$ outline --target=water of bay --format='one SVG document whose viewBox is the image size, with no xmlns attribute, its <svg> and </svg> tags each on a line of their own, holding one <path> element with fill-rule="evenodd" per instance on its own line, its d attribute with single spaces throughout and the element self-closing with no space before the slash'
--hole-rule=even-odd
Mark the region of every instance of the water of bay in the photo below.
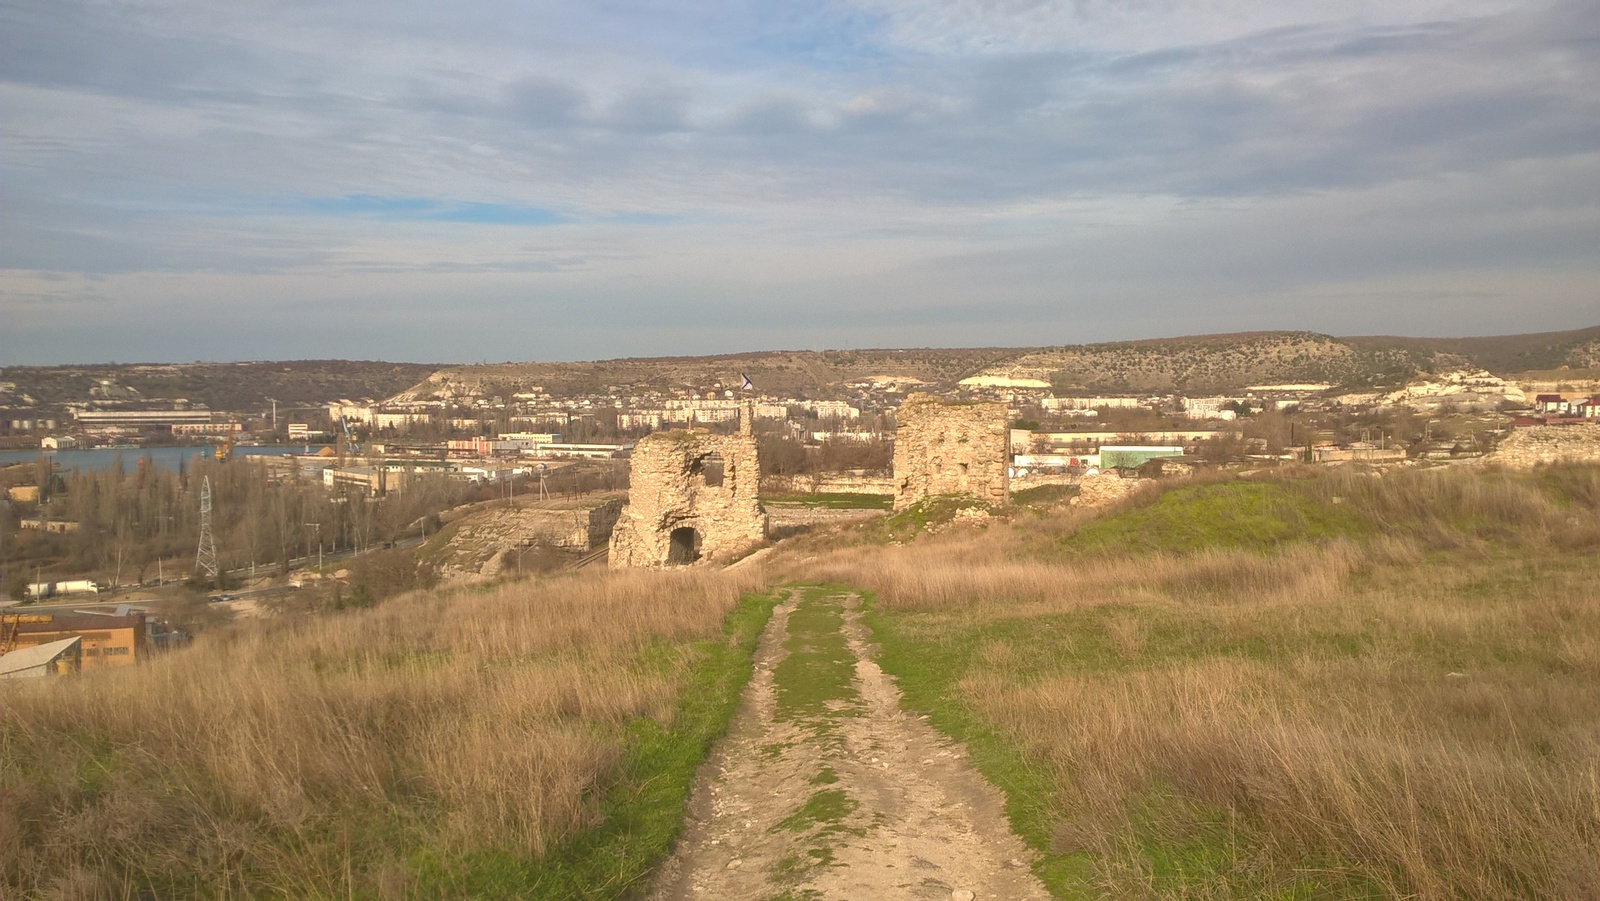
<svg viewBox="0 0 1600 901">
<path fill-rule="evenodd" d="M 149 458 L 153 466 L 174 472 L 182 465 L 192 465 L 195 459 L 215 454 L 215 446 L 207 445 L 139 448 L 104 448 L 51 451 L 31 450 L 0 451 L 0 466 L 33 462 L 41 456 L 49 457 L 61 470 L 101 471 L 112 468 L 120 457 L 125 471 L 131 472 L 137 467 L 139 458 Z M 309 449 L 303 445 L 281 446 L 237 447 L 233 450 L 236 456 L 261 455 L 277 455 L 307 453 Z M 315 453 L 322 445 L 311 445 L 308 452 Z"/>
</svg>

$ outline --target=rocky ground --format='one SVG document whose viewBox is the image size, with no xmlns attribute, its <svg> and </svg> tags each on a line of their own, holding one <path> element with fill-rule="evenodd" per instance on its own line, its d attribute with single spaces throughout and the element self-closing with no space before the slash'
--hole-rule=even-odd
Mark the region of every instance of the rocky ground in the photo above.
<svg viewBox="0 0 1600 901">
<path fill-rule="evenodd" d="M 821 589 L 800 589 L 778 608 L 757 652 L 756 670 L 731 732 L 702 771 L 685 837 L 657 880 L 654 899 L 872 898 L 877 899 L 1041 899 L 1049 897 L 1030 871 L 1031 853 L 1008 827 L 999 793 L 981 778 L 962 748 L 901 707 L 897 686 L 873 662 L 856 595 Z"/>
</svg>

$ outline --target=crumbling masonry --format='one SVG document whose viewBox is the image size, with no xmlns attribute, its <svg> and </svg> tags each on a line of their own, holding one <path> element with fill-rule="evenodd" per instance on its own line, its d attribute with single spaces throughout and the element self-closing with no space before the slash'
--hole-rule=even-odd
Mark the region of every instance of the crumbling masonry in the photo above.
<svg viewBox="0 0 1600 901">
<path fill-rule="evenodd" d="M 611 567 L 659 567 L 729 559 L 766 540 L 768 518 L 759 501 L 760 468 L 756 442 L 750 430 L 753 417 L 747 409 L 738 435 L 721 436 L 697 429 L 658 432 L 636 443 L 632 456 L 629 500 L 612 533 L 609 558 Z"/>
<path fill-rule="evenodd" d="M 951 494 L 969 495 L 990 503 L 1005 503 L 1009 497 L 1008 410 L 1004 403 L 969 403 L 947 404 L 925 394 L 912 394 L 899 407 L 894 451 L 895 509 L 902 510 L 929 496 Z"/>
<path fill-rule="evenodd" d="M 1495 464 L 1515 469 L 1530 469 L 1536 466 L 1564 462 L 1589 462 L 1600 461 L 1600 424 L 1579 423 L 1567 425 L 1551 426 L 1547 425 L 1516 428 L 1500 444 L 1495 451 L 1480 459 L 1482 464 Z"/>
</svg>

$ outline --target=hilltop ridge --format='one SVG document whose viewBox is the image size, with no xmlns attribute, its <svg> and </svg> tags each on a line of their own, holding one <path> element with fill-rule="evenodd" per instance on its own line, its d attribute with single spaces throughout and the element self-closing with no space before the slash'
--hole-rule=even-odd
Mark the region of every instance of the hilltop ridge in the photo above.
<svg viewBox="0 0 1600 901">
<path fill-rule="evenodd" d="M 507 363 L 443 368 L 393 399 L 402 401 L 515 393 L 536 387 L 556 396 L 645 388 L 701 387 L 717 383 L 733 386 L 741 374 L 749 376 L 761 392 L 818 397 L 842 392 L 854 381 L 890 379 L 945 388 L 966 377 L 986 375 L 1045 379 L 1060 390 L 1223 392 L 1261 383 L 1310 382 L 1355 387 L 1398 384 L 1417 376 L 1464 368 L 1482 368 L 1497 372 L 1600 366 L 1600 326 L 1571 331 L 1471 338 L 1338 337 L 1307 331 L 1259 331 L 1028 348 L 940 348 L 754 352 L 696 357 L 637 358 L 573 363 Z"/>
<path fill-rule="evenodd" d="M 813 351 L 789 350 L 572 362 L 539 362 L 445 365 L 332 360 L 224 363 L 63 365 L 0 368 L 0 409 L 15 411 L 53 407 L 97 394 L 159 405 L 179 399 L 214 409 L 264 410 L 274 397 L 281 406 L 319 404 L 343 398 L 388 398 L 395 402 L 511 395 L 536 389 L 556 397 L 734 386 L 747 374 L 762 394 L 815 398 L 841 397 L 866 382 L 896 382 L 903 390 L 923 385 L 942 391 L 973 375 L 1021 377 L 1048 380 L 1058 392 L 1228 392 L 1263 383 L 1325 383 L 1347 387 L 1396 386 L 1416 377 L 1465 368 L 1480 368 L 1504 375 L 1517 372 L 1600 368 L 1600 327 L 1565 331 L 1465 338 L 1377 336 L 1338 337 L 1309 331 L 1256 331 L 1033 347 L 931 348 L 881 348 Z"/>
</svg>

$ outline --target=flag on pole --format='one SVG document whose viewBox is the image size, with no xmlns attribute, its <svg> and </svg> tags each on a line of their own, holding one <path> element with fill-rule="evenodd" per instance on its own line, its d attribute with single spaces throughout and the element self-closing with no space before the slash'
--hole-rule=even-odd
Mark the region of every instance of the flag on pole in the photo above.
<svg viewBox="0 0 1600 901">
<path fill-rule="evenodd" d="M 742 385 L 741 383 L 741 390 L 748 391 L 753 391 L 755 386 L 750 378 L 741 372 Z"/>
</svg>

